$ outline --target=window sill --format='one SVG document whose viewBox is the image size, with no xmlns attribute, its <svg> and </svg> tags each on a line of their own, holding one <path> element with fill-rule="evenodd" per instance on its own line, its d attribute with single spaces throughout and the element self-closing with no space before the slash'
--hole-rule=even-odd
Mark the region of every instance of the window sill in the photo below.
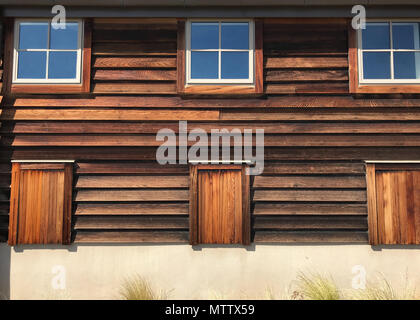
<svg viewBox="0 0 420 320">
<path fill-rule="evenodd" d="M 352 93 L 359 93 L 364 94 L 362 93 L 373 94 L 409 94 L 420 93 L 420 84 L 410 85 L 401 85 L 397 84 L 381 85 L 368 85 L 362 84 L 364 85 L 358 85 L 353 91 L 352 89 Z"/>
<path fill-rule="evenodd" d="M 189 85 L 184 87 L 180 94 L 185 95 L 254 95 L 261 94 L 256 91 L 256 86 L 242 85 Z"/>
<path fill-rule="evenodd" d="M 12 84 L 10 90 L 11 94 L 75 94 L 88 93 L 89 89 L 87 86 L 79 84 L 41 84 L 43 85 L 37 84 Z"/>
</svg>

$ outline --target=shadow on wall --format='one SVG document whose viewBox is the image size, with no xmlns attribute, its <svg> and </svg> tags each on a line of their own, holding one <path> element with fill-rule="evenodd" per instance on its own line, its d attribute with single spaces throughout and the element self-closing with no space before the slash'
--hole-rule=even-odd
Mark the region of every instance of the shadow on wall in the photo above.
<svg viewBox="0 0 420 320">
<path fill-rule="evenodd" d="M 11 252 L 11 248 L 6 244 L 0 244 L 0 300 L 3 299 L 10 299 L 10 268 Z"/>
</svg>

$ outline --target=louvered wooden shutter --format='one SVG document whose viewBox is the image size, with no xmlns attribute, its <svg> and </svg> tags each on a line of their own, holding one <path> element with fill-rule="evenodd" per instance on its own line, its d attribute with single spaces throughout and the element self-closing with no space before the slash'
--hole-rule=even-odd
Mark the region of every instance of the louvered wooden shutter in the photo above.
<svg viewBox="0 0 420 320">
<path fill-rule="evenodd" d="M 70 244 L 71 222 L 72 184 L 73 164 L 67 163 L 13 163 L 12 170 L 11 198 L 10 203 L 9 245 L 28 244 Z"/>
</svg>

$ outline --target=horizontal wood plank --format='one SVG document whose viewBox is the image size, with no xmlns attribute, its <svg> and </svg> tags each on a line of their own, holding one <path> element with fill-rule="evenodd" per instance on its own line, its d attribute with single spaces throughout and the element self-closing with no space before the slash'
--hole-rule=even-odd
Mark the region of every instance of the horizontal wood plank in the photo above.
<svg viewBox="0 0 420 320">
<path fill-rule="evenodd" d="M 95 43 L 119 43 L 123 42 L 127 43 L 148 42 L 156 43 L 163 42 L 167 42 L 176 41 L 177 34 L 176 30 L 170 29 L 162 29 L 142 30 L 130 28 L 131 29 L 97 29 L 93 32 L 93 36 L 92 40 L 95 47 Z"/>
<path fill-rule="evenodd" d="M 297 202 L 308 201 L 331 202 L 366 202 L 366 191 L 360 190 L 255 190 L 253 201 L 293 201 Z"/>
<path fill-rule="evenodd" d="M 176 94 L 176 83 L 155 83 L 151 82 L 149 83 L 94 83 L 92 91 L 94 93 L 101 94 L 105 93 L 122 94 Z"/>
<path fill-rule="evenodd" d="M 119 190 L 120 189 L 113 190 L 107 189 L 105 190 L 79 190 L 76 195 L 75 199 L 77 202 L 88 201 L 114 202 L 115 201 L 188 201 L 188 190 Z"/>
<path fill-rule="evenodd" d="M 117 231 L 77 231 L 75 237 L 75 243 L 136 243 L 140 242 L 159 243 L 187 243 L 189 234 L 188 231 L 123 231 L 125 232 Z"/>
<path fill-rule="evenodd" d="M 76 188 L 187 188 L 189 185 L 189 181 L 188 176 L 178 176 L 156 175 L 151 176 L 81 176 L 77 179 Z"/>
<path fill-rule="evenodd" d="M 366 204 L 342 203 L 284 203 L 256 202 L 253 211 L 254 216 L 265 215 L 327 215 L 325 216 L 334 215 L 358 215 L 367 216 L 367 208 Z"/>
<path fill-rule="evenodd" d="M 368 243 L 368 236 L 367 232 L 341 231 L 320 231 L 316 232 L 300 231 L 259 231 L 255 233 L 254 241 L 257 243 L 323 243 Z"/>
<path fill-rule="evenodd" d="M 349 89 L 348 88 L 348 82 L 331 82 L 333 83 L 326 82 L 318 83 L 314 82 L 296 83 L 269 83 L 269 82 L 265 84 L 265 93 L 268 94 L 347 94 Z"/>
<path fill-rule="evenodd" d="M 368 226 L 366 216 L 301 216 L 295 215 L 293 216 L 257 216 L 254 220 L 254 228 L 257 230 L 297 230 L 301 229 L 310 230 L 316 230 L 320 229 L 325 230 L 343 229 L 354 230 L 367 230 Z"/>
<path fill-rule="evenodd" d="M 400 135 L 396 134 L 382 135 L 313 135 L 264 135 L 264 147 L 300 147 L 304 146 L 313 147 L 366 147 L 370 146 L 385 147 L 389 147 L 393 146 L 398 147 L 409 147 L 420 146 L 420 135 L 412 135 L 408 134 Z M 163 142 L 157 140 L 156 135 L 37 135 L 33 134 L 31 135 L 16 135 L 13 137 L 4 136 L 1 142 L 2 146 L 13 146 L 17 147 L 30 146 L 135 146 L 144 147 L 151 146 L 160 147 Z M 197 141 L 187 141 L 187 145 L 204 146 L 211 145 L 211 138 L 207 141 L 197 139 Z M 256 139 L 248 140 L 244 141 L 242 135 L 238 135 L 243 146 L 256 145 Z M 179 145 L 179 139 L 173 143 L 169 141 L 164 145 L 173 146 Z M 221 136 L 231 137 L 232 136 L 228 133 Z"/>
<path fill-rule="evenodd" d="M 169 42 L 154 42 L 132 43 L 117 42 L 109 43 L 97 43 L 92 46 L 92 55 L 100 55 L 104 56 L 108 55 L 117 56 L 125 56 L 129 55 L 133 56 L 152 55 L 169 55 L 171 56 L 176 54 L 176 41 Z"/>
<path fill-rule="evenodd" d="M 95 96 L 90 98 L 83 98 L 69 97 L 65 99 L 59 99 L 55 97 L 20 98 L 4 100 L 4 106 L 15 107 L 81 107 L 85 108 L 89 107 L 138 108 L 226 108 L 266 108 L 299 109 L 303 109 L 307 112 L 306 108 L 331 108 L 335 109 L 344 108 L 360 108 L 360 110 L 354 110 L 354 112 L 366 111 L 365 108 L 395 108 L 399 109 L 420 107 L 420 99 L 365 99 L 357 99 L 347 96 L 270 96 L 265 99 L 250 98 L 244 99 L 228 99 L 230 98 L 220 99 L 211 98 L 205 99 L 173 97 L 131 96 Z M 381 113 L 389 110 L 373 110 L 371 111 Z M 413 110 L 408 109 L 403 111 L 408 112 L 412 112 Z M 384 119 L 378 118 L 375 120 L 382 120 Z"/>
<path fill-rule="evenodd" d="M 109 70 L 103 69 L 93 71 L 93 80 L 96 81 L 176 81 L 176 70 Z"/>
<path fill-rule="evenodd" d="M 297 189 L 302 188 L 366 188 L 366 179 L 362 176 L 331 177 L 325 176 L 287 176 L 283 175 L 281 176 L 255 176 L 252 187 L 256 189 L 273 188 L 293 188 Z"/>
<path fill-rule="evenodd" d="M 146 216 L 76 216 L 75 223 L 75 230 L 94 229 L 105 229 L 109 230 L 118 229 L 135 229 L 139 230 L 144 229 L 166 229 L 170 230 L 177 229 L 188 229 L 189 225 L 188 216 Z"/>
<path fill-rule="evenodd" d="M 266 162 L 264 166 L 264 174 L 268 175 L 273 174 L 365 174 L 365 167 L 364 163 L 360 163 L 320 162 L 294 162 L 290 163 L 286 162 L 279 162 L 274 161 L 270 162 Z"/>
<path fill-rule="evenodd" d="M 172 165 L 168 164 L 164 165 L 160 165 L 155 162 L 136 162 L 132 163 L 128 162 L 124 163 L 106 162 L 78 162 L 77 164 L 76 173 L 79 174 L 154 174 L 158 173 L 165 174 L 185 174 L 189 173 L 189 169 L 187 165 Z"/>
<path fill-rule="evenodd" d="M 172 68 L 176 68 L 176 58 L 172 57 L 110 57 L 96 56 L 93 61 L 92 68 L 100 68 L 104 69 L 109 68 L 138 68 L 151 69 Z"/>
<path fill-rule="evenodd" d="M 351 148 L 345 147 L 305 147 L 299 148 L 275 147 L 265 148 L 265 161 L 305 161 L 309 159 L 316 161 L 363 161 L 367 159 L 384 160 L 418 160 L 420 157 L 420 151 L 418 147 L 355 147 Z M 42 160 L 55 160 L 57 159 L 70 160 L 78 159 L 80 161 L 114 160 L 123 161 L 140 161 L 144 160 L 151 161 L 156 161 L 156 147 L 67 147 L 63 148 L 45 147 L 30 148 L 24 147 L 16 147 L 12 149 L 6 147 L 0 148 L 0 161 L 35 159 Z M 176 158 L 169 155 L 167 160 L 176 161 Z"/>
<path fill-rule="evenodd" d="M 311 81 L 315 82 L 328 81 L 348 81 L 348 70 L 289 70 L 267 70 L 265 73 L 265 82 L 284 82 Z M 271 85 L 267 88 L 273 88 Z"/>
<path fill-rule="evenodd" d="M 188 132 L 195 129 L 200 129 L 205 130 L 208 134 L 213 129 L 226 129 L 230 131 L 234 129 L 249 130 L 263 129 L 265 134 L 283 133 L 286 134 L 317 134 L 350 133 L 358 134 L 365 133 L 369 134 L 376 133 L 385 133 L 389 134 L 396 133 L 420 133 L 420 122 L 384 122 L 380 121 L 370 122 L 313 122 L 309 123 L 305 122 L 280 122 L 273 122 L 250 123 L 240 122 L 233 123 L 225 122 L 199 122 L 189 123 L 187 128 Z M 156 123 L 150 123 L 139 121 L 126 122 L 118 121 L 79 121 L 65 122 L 51 120 L 53 121 L 5 121 L 0 129 L 0 133 L 6 133 L 20 134 L 28 133 L 32 134 L 39 133 L 76 133 L 83 134 L 87 133 L 140 134 L 155 134 L 162 129 L 169 129 L 179 133 L 179 123 L 163 121 Z"/>
<path fill-rule="evenodd" d="M 316 112 L 298 111 L 292 113 L 290 112 L 263 112 L 261 111 L 251 112 L 230 111 L 222 111 L 220 115 L 221 120 L 230 121 L 268 121 L 281 120 L 296 121 L 300 120 L 313 121 L 337 120 L 344 121 L 372 121 L 379 120 L 377 112 L 371 112 L 360 110 L 349 112 L 335 111 L 337 112 L 324 112 L 320 111 Z M 385 112 L 381 114 L 380 119 L 382 121 L 389 121 L 393 120 L 406 121 L 416 121 L 420 120 L 420 112 L 406 111 L 408 112 Z"/>
<path fill-rule="evenodd" d="M 264 67 L 267 69 L 285 69 L 289 68 L 291 69 L 304 68 L 315 68 L 319 69 L 323 68 L 327 69 L 336 68 L 348 68 L 348 60 L 346 56 L 341 57 L 266 57 L 264 60 Z"/>
<path fill-rule="evenodd" d="M 76 206 L 75 214 L 80 216 L 83 215 L 183 215 L 188 214 L 188 203 L 177 202 L 173 203 L 160 202 L 150 203 L 145 202 L 143 203 L 78 203 Z"/>
<path fill-rule="evenodd" d="M 2 109 L 0 116 L 2 120 L 86 120 L 124 120 L 129 121 L 142 120 L 146 121 L 159 120 L 176 120 L 201 120 L 205 119 L 210 120 L 218 120 L 219 116 L 219 111 L 213 110 L 209 111 L 179 110 L 167 110 L 163 109 L 155 110 L 123 110 L 117 109 L 113 110 L 105 109 L 36 109 L 19 109 L 15 110 L 9 109 Z"/>
</svg>

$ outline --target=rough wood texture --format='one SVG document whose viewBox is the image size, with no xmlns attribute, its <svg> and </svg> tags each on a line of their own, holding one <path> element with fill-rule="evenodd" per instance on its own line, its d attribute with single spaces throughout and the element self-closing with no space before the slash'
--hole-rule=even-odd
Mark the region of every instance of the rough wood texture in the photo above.
<svg viewBox="0 0 420 320">
<path fill-rule="evenodd" d="M 198 175 L 198 242 L 202 244 L 233 244 L 242 242 L 242 195 L 241 170 L 208 170 L 210 171 L 199 170 Z"/>
<path fill-rule="evenodd" d="M 378 244 L 420 244 L 420 171 L 404 171 L 402 167 L 400 171 L 376 171 L 376 179 L 375 183 L 376 187 L 376 199 L 377 223 L 370 227 L 377 228 L 378 240 Z"/>
<path fill-rule="evenodd" d="M 263 70 L 265 96 L 254 97 L 209 97 L 177 96 L 180 62 L 177 57 L 178 19 L 94 19 L 92 26 L 92 94 L 81 96 L 52 94 L 5 96 L 1 102 L 0 157 L 0 239 L 6 239 L 10 200 L 11 160 L 45 159 L 51 160 L 62 159 L 75 160 L 73 216 L 76 222 L 71 235 L 78 242 L 156 242 L 163 241 L 188 242 L 195 228 L 183 225 L 190 210 L 189 202 L 197 188 L 188 188 L 189 170 L 188 164 L 160 165 L 156 164 L 156 133 L 164 127 L 179 132 L 178 120 L 188 120 L 188 131 L 200 128 L 208 132 L 212 129 L 265 129 L 265 169 L 263 175 L 250 179 L 249 210 L 253 223 L 244 233 L 253 235 L 252 241 L 273 242 L 367 242 L 369 180 L 365 181 L 365 160 L 420 160 L 420 99 L 415 95 L 375 95 L 351 96 L 348 91 L 351 80 L 347 75 L 349 52 L 347 19 L 268 19 L 256 20 L 256 27 L 263 31 Z M 10 59 L 5 59 L 3 76 L 6 89 Z M 5 38 L 10 40 L 11 34 L 6 32 Z M 188 224 L 195 226 L 191 218 Z"/>
<path fill-rule="evenodd" d="M 11 204 L 11 219 L 9 239 L 9 245 L 28 244 L 68 244 L 70 241 L 71 209 L 72 164 L 67 164 L 64 168 L 48 167 L 46 168 L 42 165 L 38 168 L 33 167 L 27 168 L 18 163 L 14 163 L 13 170 Z"/>
<path fill-rule="evenodd" d="M 237 244 L 250 245 L 250 240 L 249 191 L 249 177 L 244 177 L 246 171 L 240 166 L 228 166 L 200 165 L 191 167 L 190 182 L 192 193 L 190 193 L 190 244 Z"/>
<path fill-rule="evenodd" d="M 92 52 L 94 57 L 93 70 L 93 81 L 92 92 L 99 94 L 162 94 L 173 95 L 177 93 L 176 61 L 177 49 L 177 30 L 172 18 L 171 23 L 161 23 L 155 21 L 150 24 L 144 23 L 117 23 L 117 19 L 110 24 L 95 19 L 93 25 L 93 43 Z M 110 25 L 115 27 L 110 29 Z"/>
<path fill-rule="evenodd" d="M 377 245 L 379 242 L 377 225 L 378 225 L 377 209 L 376 182 L 376 175 L 375 164 L 366 164 L 366 180 L 367 188 L 368 210 L 369 234 L 369 243 L 372 245 Z"/>
<path fill-rule="evenodd" d="M 81 231 L 77 230 L 75 236 L 75 243 L 138 243 L 142 242 L 149 243 L 158 243 L 162 244 L 167 243 L 184 243 L 188 241 L 188 231 L 157 231 L 153 230 L 143 231 L 95 231 Z"/>
<path fill-rule="evenodd" d="M 348 86 L 346 41 L 347 37 L 347 28 L 343 21 L 321 20 L 296 24 L 298 22 L 291 20 L 264 19 L 264 44 L 265 66 L 264 78 L 265 92 L 269 94 L 292 94 L 296 93 L 311 94 L 346 94 L 349 90 Z"/>
</svg>

